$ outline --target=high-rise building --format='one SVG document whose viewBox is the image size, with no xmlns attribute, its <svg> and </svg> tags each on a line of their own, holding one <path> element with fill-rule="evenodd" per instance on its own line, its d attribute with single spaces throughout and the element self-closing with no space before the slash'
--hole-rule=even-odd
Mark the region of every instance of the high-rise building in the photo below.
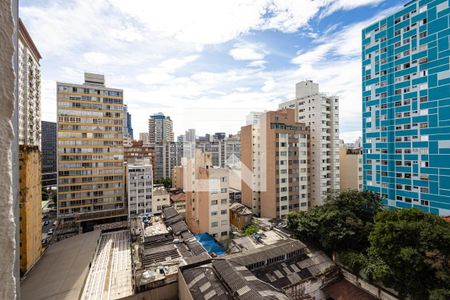
<svg viewBox="0 0 450 300">
<path fill-rule="evenodd" d="M 149 142 L 152 147 L 157 143 L 166 143 L 173 142 L 174 140 L 173 123 L 170 117 L 166 116 L 162 113 L 158 113 L 151 116 L 149 120 Z"/>
<path fill-rule="evenodd" d="M 41 174 L 40 169 L 41 159 L 39 150 L 37 146 L 33 146 L 19 145 L 19 182 L 20 188 L 19 192 L 20 210 L 20 268 L 21 274 L 26 273 L 40 257 L 42 250 L 41 242 L 42 230 L 41 185 Z"/>
<path fill-rule="evenodd" d="M 132 159 L 127 164 L 127 186 L 128 208 L 128 218 L 138 216 L 143 216 L 147 214 L 152 214 L 152 203 L 153 181 L 153 176 L 152 167 L 149 159 Z"/>
<path fill-rule="evenodd" d="M 309 190 L 311 206 L 315 206 L 322 205 L 324 200 L 328 194 L 339 191 L 340 186 L 339 177 L 339 101 L 337 97 L 333 96 L 328 96 L 319 92 L 319 84 L 309 81 L 303 81 L 296 84 L 296 99 L 280 104 L 280 108 L 290 108 L 295 110 L 297 121 L 304 123 L 310 128 L 310 145 L 309 149 L 310 179 L 310 186 Z"/>
<path fill-rule="evenodd" d="M 450 11 L 448 1 L 415 0 L 409 2 L 397 12 L 380 20 L 362 30 L 362 75 L 363 141 L 363 188 L 380 194 L 387 206 L 399 208 L 418 208 L 424 211 L 445 216 L 450 214 L 450 136 L 449 132 L 450 116 L 449 98 L 450 94 L 449 41 L 449 21 Z"/>
<path fill-rule="evenodd" d="M 42 167 L 42 186 L 55 186 L 57 183 L 57 156 L 56 152 L 57 146 L 56 139 L 57 133 L 57 127 L 55 122 L 42 121 L 41 124 L 42 131 L 41 138 L 41 147 L 42 153 L 41 157 Z"/>
<path fill-rule="evenodd" d="M 58 217 L 68 220 L 75 219 L 81 222 L 91 220 L 109 219 L 126 216 L 124 189 L 124 178 L 123 115 L 123 90 L 106 87 L 103 75 L 84 73 L 85 84 L 57 83 L 58 127 L 57 133 L 58 157 L 58 196 L 57 205 Z"/>
<path fill-rule="evenodd" d="M 212 166 L 211 161 L 211 154 L 202 152 L 199 148 L 195 150 L 195 159 L 188 160 L 184 166 L 185 170 L 181 173 L 187 177 L 182 179 L 186 183 L 184 187 L 186 195 L 186 222 L 190 230 L 194 233 L 208 233 L 218 240 L 222 240 L 228 238 L 230 229 L 229 220 L 229 185 L 228 180 L 229 170 L 224 168 L 217 168 Z"/>
<path fill-rule="evenodd" d="M 133 140 L 133 130 L 131 126 L 131 115 L 128 111 L 127 105 L 125 104 L 124 103 L 123 110 L 123 130 L 124 146 L 130 147 Z"/>
<path fill-rule="evenodd" d="M 267 218 L 283 218 L 291 211 L 308 210 L 308 199 L 308 129 L 304 123 L 298 123 L 294 109 L 283 109 L 278 111 L 271 111 L 262 114 L 259 124 L 242 127 L 240 136 L 241 144 L 242 203 L 252 209 L 253 214 Z"/>
<path fill-rule="evenodd" d="M 22 274 L 29 270 L 34 263 L 39 259 L 41 252 L 41 237 L 42 233 L 41 220 L 42 210 L 41 206 L 42 198 L 41 158 L 39 149 L 41 146 L 41 121 L 40 100 L 41 82 L 40 67 L 39 63 L 41 56 L 33 41 L 21 20 L 19 19 L 18 33 L 19 37 L 18 42 L 18 112 L 19 174 L 19 187 L 20 225 L 20 270 Z"/>
<path fill-rule="evenodd" d="M 362 167 L 362 149 L 359 147 L 350 147 L 342 142 L 340 145 L 340 191 L 351 190 L 355 190 L 362 191 L 362 180 L 363 176 Z"/>
<path fill-rule="evenodd" d="M 150 133 L 146 132 L 141 133 L 143 132 L 139 133 L 139 140 L 142 141 L 144 146 L 150 146 L 149 138 L 149 134 Z"/>
<path fill-rule="evenodd" d="M 19 62 L 18 75 L 18 93 L 19 139 L 19 145 L 41 146 L 41 98 L 41 85 L 40 62 L 41 56 L 33 41 L 21 20 L 19 19 L 19 44 L 18 58 Z"/>
<path fill-rule="evenodd" d="M 154 179 L 172 178 L 172 171 L 175 166 L 181 165 L 181 159 L 183 156 L 183 143 L 173 142 L 167 142 L 163 143 L 156 143 L 154 147 L 154 157 L 153 161 Z"/>
</svg>

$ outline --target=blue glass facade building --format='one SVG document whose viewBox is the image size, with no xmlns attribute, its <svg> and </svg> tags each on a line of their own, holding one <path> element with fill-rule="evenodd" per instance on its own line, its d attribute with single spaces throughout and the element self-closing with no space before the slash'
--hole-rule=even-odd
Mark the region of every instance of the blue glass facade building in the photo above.
<svg viewBox="0 0 450 300">
<path fill-rule="evenodd" d="M 362 31 L 363 147 L 363 181 L 364 189 L 379 193 L 388 207 L 405 208 L 415 207 L 427 212 L 442 215 L 450 215 L 450 31 L 449 23 L 450 9 L 450 0 L 416 0 L 408 3 L 399 11 L 369 26 Z"/>
</svg>

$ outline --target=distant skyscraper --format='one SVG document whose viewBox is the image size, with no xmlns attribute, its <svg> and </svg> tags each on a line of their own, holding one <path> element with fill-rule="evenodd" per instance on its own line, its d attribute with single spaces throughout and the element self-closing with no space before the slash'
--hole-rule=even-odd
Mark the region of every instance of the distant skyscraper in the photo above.
<svg viewBox="0 0 450 300">
<path fill-rule="evenodd" d="M 132 120 L 131 114 L 127 111 L 127 125 L 128 133 L 131 137 L 131 139 L 133 139 L 133 135 Z"/>
<path fill-rule="evenodd" d="M 363 185 L 364 189 L 379 193 L 387 206 L 399 208 L 416 208 L 439 215 L 450 215 L 450 112 L 449 23 L 450 11 L 448 1 L 417 0 L 409 2 L 397 12 L 372 24 L 362 31 L 362 75 L 363 141 Z"/>
<path fill-rule="evenodd" d="M 142 141 L 144 146 L 148 146 L 150 145 L 149 140 L 149 133 L 147 132 L 141 133 L 143 132 L 139 133 L 139 140 L 141 140 Z"/>
<path fill-rule="evenodd" d="M 172 171 L 174 167 L 181 165 L 181 160 L 183 156 L 183 143 L 173 142 L 167 142 L 163 143 L 156 143 L 154 147 L 154 156 L 153 163 L 154 177 L 155 179 L 170 178 L 172 177 Z"/>
<path fill-rule="evenodd" d="M 19 145 L 37 146 L 40 147 L 41 129 L 41 81 L 40 66 L 39 62 L 41 58 L 40 54 L 21 20 L 19 18 L 19 47 L 18 56 L 19 62 L 18 83 L 19 99 L 18 103 L 19 129 Z"/>
<path fill-rule="evenodd" d="M 156 143 L 162 143 L 173 142 L 174 140 L 173 123 L 169 116 L 166 116 L 162 113 L 157 113 L 157 114 L 150 116 L 149 123 L 149 142 L 152 147 Z"/>
<path fill-rule="evenodd" d="M 298 122 L 294 110 L 290 109 L 282 109 L 282 110 L 263 113 L 258 124 L 242 127 L 240 136 L 242 187 L 242 203 L 249 207 L 255 215 L 267 218 L 283 218 L 291 211 L 308 210 L 308 131 L 306 125 Z"/>
<path fill-rule="evenodd" d="M 56 139 L 57 133 L 57 127 L 55 122 L 42 121 L 41 124 L 42 131 L 41 138 L 41 144 L 42 156 L 41 154 L 42 162 L 42 186 L 51 186 L 57 184 L 57 144 Z"/>
<path fill-rule="evenodd" d="M 58 149 L 58 217 L 66 219 L 76 218 L 80 221 L 89 220 L 108 219 L 127 215 L 125 208 L 124 185 L 124 173 L 123 158 L 124 154 L 123 141 L 123 90 L 106 87 L 103 75 L 85 73 L 85 84 L 57 83 L 58 125 L 57 139 Z"/>
<path fill-rule="evenodd" d="M 322 205 L 324 200 L 328 194 L 338 191 L 340 187 L 339 162 L 339 101 L 337 97 L 333 96 L 327 96 L 319 92 L 319 84 L 309 81 L 303 81 L 296 84 L 296 99 L 280 104 L 280 108 L 290 108 L 295 110 L 296 116 L 298 121 L 306 124 L 310 129 L 310 153 L 309 157 L 310 165 L 310 201 L 312 206 Z"/>
<path fill-rule="evenodd" d="M 256 125 L 258 124 L 262 114 L 264 113 L 260 112 L 250 112 L 246 117 L 246 125 Z"/>
</svg>

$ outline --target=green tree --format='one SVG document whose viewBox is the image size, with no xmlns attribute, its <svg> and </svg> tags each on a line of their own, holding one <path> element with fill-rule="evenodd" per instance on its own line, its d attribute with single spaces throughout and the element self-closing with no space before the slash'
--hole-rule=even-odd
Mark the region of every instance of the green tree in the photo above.
<svg viewBox="0 0 450 300">
<path fill-rule="evenodd" d="M 323 206 L 314 208 L 306 212 L 293 212 L 288 215 L 287 225 L 297 238 L 310 242 L 322 248 L 327 251 L 335 251 L 354 250 L 361 251 L 365 249 L 369 246 L 368 237 L 373 227 L 374 217 L 377 212 L 381 211 L 381 200 L 376 194 L 368 192 L 348 191 L 335 195 L 330 195 L 326 200 Z"/>
<path fill-rule="evenodd" d="M 369 255 L 380 259 L 371 259 L 368 268 L 372 268 L 370 272 L 373 279 L 381 280 L 385 285 L 393 288 L 398 291 L 401 298 L 422 299 L 447 299 L 450 289 L 450 224 L 439 217 L 416 209 L 403 209 L 401 210 L 379 212 L 375 219 L 375 226 L 369 237 L 371 245 L 368 251 Z"/>
<path fill-rule="evenodd" d="M 163 184 L 165 188 L 170 188 L 172 186 L 172 182 L 171 178 L 158 178 L 154 180 L 154 184 Z"/>
</svg>

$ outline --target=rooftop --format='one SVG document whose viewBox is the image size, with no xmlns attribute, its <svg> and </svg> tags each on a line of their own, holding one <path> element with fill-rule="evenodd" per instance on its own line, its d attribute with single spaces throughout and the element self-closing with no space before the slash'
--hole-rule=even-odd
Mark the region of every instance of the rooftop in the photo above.
<svg viewBox="0 0 450 300">
<path fill-rule="evenodd" d="M 129 230 L 120 231 L 102 234 L 96 252 L 95 257 L 92 263 L 83 292 L 82 299 L 119 299 L 133 294 L 132 281 L 131 259 L 129 237 Z"/>
<path fill-rule="evenodd" d="M 58 242 L 49 246 L 41 258 L 21 282 L 21 299 L 25 300 L 30 299 L 36 300 L 45 299 L 53 300 L 60 299 L 78 299 L 81 295 L 85 279 L 89 271 L 89 266 L 95 254 L 96 249 L 101 232 L 99 230 L 79 235 Z"/>
<path fill-rule="evenodd" d="M 242 204 L 237 202 L 234 203 L 230 205 L 230 210 L 231 210 L 236 213 L 240 215 L 251 215 L 253 214 L 251 210 L 249 208 Z"/>
</svg>

